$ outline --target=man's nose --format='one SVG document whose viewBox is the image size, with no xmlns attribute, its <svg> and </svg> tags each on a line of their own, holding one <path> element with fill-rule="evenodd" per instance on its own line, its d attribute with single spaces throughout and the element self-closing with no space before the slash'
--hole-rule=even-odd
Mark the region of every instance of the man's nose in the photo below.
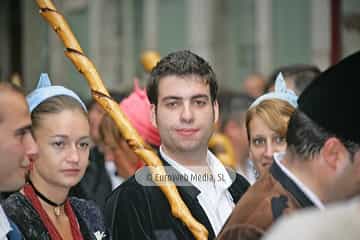
<svg viewBox="0 0 360 240">
<path fill-rule="evenodd" d="M 181 112 L 181 120 L 186 122 L 190 122 L 192 121 L 194 116 L 193 109 L 192 109 L 190 104 L 184 104 Z"/>
</svg>

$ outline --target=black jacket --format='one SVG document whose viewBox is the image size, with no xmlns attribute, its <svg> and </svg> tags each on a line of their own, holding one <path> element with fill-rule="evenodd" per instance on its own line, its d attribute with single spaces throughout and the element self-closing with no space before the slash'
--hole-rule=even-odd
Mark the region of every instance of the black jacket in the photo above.
<svg viewBox="0 0 360 240">
<path fill-rule="evenodd" d="M 130 240 L 134 239 L 164 239 L 168 240 L 177 239 L 181 240 L 194 239 L 193 235 L 183 223 L 178 219 L 173 217 L 170 210 L 170 206 L 165 196 L 157 186 L 144 186 L 139 184 L 133 176 L 121 185 L 111 194 L 107 200 L 105 208 L 105 221 L 107 226 L 110 230 L 113 240 L 124 239 Z M 178 186 L 177 188 L 183 200 L 189 209 L 195 219 L 205 226 L 209 232 L 208 239 L 214 239 L 215 235 L 208 218 L 197 199 L 197 195 L 201 192 L 197 188 L 192 186 Z M 229 189 L 235 204 L 250 186 L 244 177 L 237 174 L 235 180 Z M 168 162 L 163 161 L 164 165 L 169 167 Z M 144 168 L 138 171 L 146 171 Z"/>
</svg>

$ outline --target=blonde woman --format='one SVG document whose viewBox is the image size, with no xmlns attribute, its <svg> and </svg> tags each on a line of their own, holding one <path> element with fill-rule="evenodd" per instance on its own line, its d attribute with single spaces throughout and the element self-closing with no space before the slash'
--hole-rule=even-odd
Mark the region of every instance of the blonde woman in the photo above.
<svg viewBox="0 0 360 240">
<path fill-rule="evenodd" d="M 249 158 L 253 161 L 257 174 L 257 178 L 261 177 L 269 168 L 273 161 L 273 154 L 277 152 L 285 152 L 286 148 L 286 135 L 288 122 L 297 105 L 297 96 L 290 90 L 286 89 L 285 81 L 280 73 L 276 81 L 275 92 L 268 93 L 256 99 L 249 108 L 246 115 L 246 126 L 249 142 Z"/>
<path fill-rule="evenodd" d="M 60 86 L 52 86 L 46 74 L 42 74 L 37 88 L 27 98 L 31 114 L 33 135 L 39 149 L 38 153 L 33 159 L 27 182 L 23 188 L 9 197 L 3 205 L 6 213 L 18 226 L 26 239 L 53 240 L 82 240 L 89 239 L 93 240 L 106 239 L 104 222 L 99 209 L 92 203 L 78 198 L 68 197 L 70 188 L 76 185 L 83 176 L 88 163 L 89 150 L 91 145 L 89 124 L 85 105 L 75 93 L 70 90 Z"/>
</svg>

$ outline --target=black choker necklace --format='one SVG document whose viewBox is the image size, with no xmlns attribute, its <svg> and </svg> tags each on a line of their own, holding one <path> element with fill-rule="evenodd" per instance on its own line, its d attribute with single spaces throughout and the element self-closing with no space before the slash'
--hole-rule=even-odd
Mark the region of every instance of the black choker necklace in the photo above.
<svg viewBox="0 0 360 240">
<path fill-rule="evenodd" d="M 31 181 L 32 180 L 28 180 L 29 185 L 30 184 L 37 196 L 48 204 L 54 207 L 54 213 L 58 218 L 61 214 L 61 208 L 66 202 L 66 200 L 63 202 L 59 204 L 54 202 L 50 200 L 46 197 L 40 192 L 37 190 Z"/>
</svg>

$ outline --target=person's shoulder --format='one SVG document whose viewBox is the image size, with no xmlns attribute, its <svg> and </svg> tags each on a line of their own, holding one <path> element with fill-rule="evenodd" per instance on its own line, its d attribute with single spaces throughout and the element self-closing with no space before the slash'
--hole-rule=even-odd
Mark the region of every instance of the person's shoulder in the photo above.
<svg viewBox="0 0 360 240">
<path fill-rule="evenodd" d="M 228 189 L 233 198 L 235 203 L 239 201 L 239 199 L 243 196 L 250 186 L 250 183 L 246 180 L 247 179 L 240 174 L 236 173 L 235 174 L 233 178 L 233 181 L 231 185 Z M 231 177 L 231 174 L 230 175 Z"/>
<path fill-rule="evenodd" d="M 266 175 L 260 179 L 253 185 L 249 187 L 249 188 L 241 198 L 234 209 L 229 222 L 236 223 L 242 223 L 247 222 L 250 218 L 254 220 L 262 219 L 267 218 L 272 219 L 272 203 L 274 202 L 273 197 L 280 196 L 279 194 L 279 190 L 276 183 L 273 182 L 270 175 Z M 279 204 L 279 210 L 282 205 Z M 279 202 L 284 198 L 280 198 L 279 201 Z M 277 204 L 275 199 L 275 205 Z M 284 207 L 286 207 L 285 203 Z"/>
<path fill-rule="evenodd" d="M 33 236 L 39 236 L 39 234 L 43 233 L 44 229 L 43 224 L 38 214 L 34 208 L 31 203 L 24 195 L 19 192 L 15 192 L 8 197 L 2 204 L 2 206 L 6 214 L 17 226 L 24 235 L 26 239 L 40 239 L 38 238 L 34 238 Z M 29 237 L 27 236 L 32 236 L 33 238 Z"/>
<path fill-rule="evenodd" d="M 19 211 L 21 212 L 23 208 L 22 206 L 30 204 L 24 195 L 19 192 L 15 192 L 9 196 L 6 200 L 1 203 L 3 204 L 1 204 L 5 212 L 7 212 L 7 214 L 12 213 L 19 212 Z"/>
<path fill-rule="evenodd" d="M 250 184 L 248 180 L 242 175 L 238 173 L 236 173 L 234 182 L 233 183 L 246 190 L 250 187 Z"/>
<path fill-rule="evenodd" d="M 358 239 L 351 237 L 360 235 L 360 218 L 358 212 L 360 208 L 360 201 L 350 203 L 352 202 L 347 202 L 339 203 L 328 206 L 325 210 L 320 210 L 316 208 L 308 208 L 283 217 L 268 231 L 264 239 L 268 240 L 277 239 L 331 239 L 351 239 Z"/>
<path fill-rule="evenodd" d="M 269 198 L 270 198 L 274 195 L 276 195 L 283 189 L 279 188 L 278 183 L 270 174 L 266 174 L 255 182 L 254 184 L 250 186 L 244 196 L 244 197 L 253 199 L 254 198 L 258 198 L 258 201 L 265 201 Z"/>
<path fill-rule="evenodd" d="M 76 215 L 81 229 L 85 235 L 90 233 L 90 234 L 94 233 L 99 232 L 99 234 L 107 234 L 104 218 L 103 213 L 97 205 L 91 200 L 87 200 L 75 197 L 70 197 L 69 199 L 72 207 Z"/>
<path fill-rule="evenodd" d="M 86 216 L 87 218 L 91 218 L 95 219 L 103 215 L 99 207 L 91 200 L 86 200 L 81 198 L 75 197 L 70 197 L 69 199 L 72 207 L 73 207 L 76 212 L 77 212 L 82 216 Z"/>
<path fill-rule="evenodd" d="M 115 189 L 112 192 L 107 198 L 107 202 L 112 199 L 124 196 L 127 200 L 128 198 L 125 196 L 131 196 L 141 194 L 148 194 L 152 192 L 156 189 L 159 189 L 151 179 L 151 174 L 149 168 L 145 167 L 144 167 L 140 169 L 139 169 L 134 175 L 130 177 L 122 183 Z"/>
</svg>

